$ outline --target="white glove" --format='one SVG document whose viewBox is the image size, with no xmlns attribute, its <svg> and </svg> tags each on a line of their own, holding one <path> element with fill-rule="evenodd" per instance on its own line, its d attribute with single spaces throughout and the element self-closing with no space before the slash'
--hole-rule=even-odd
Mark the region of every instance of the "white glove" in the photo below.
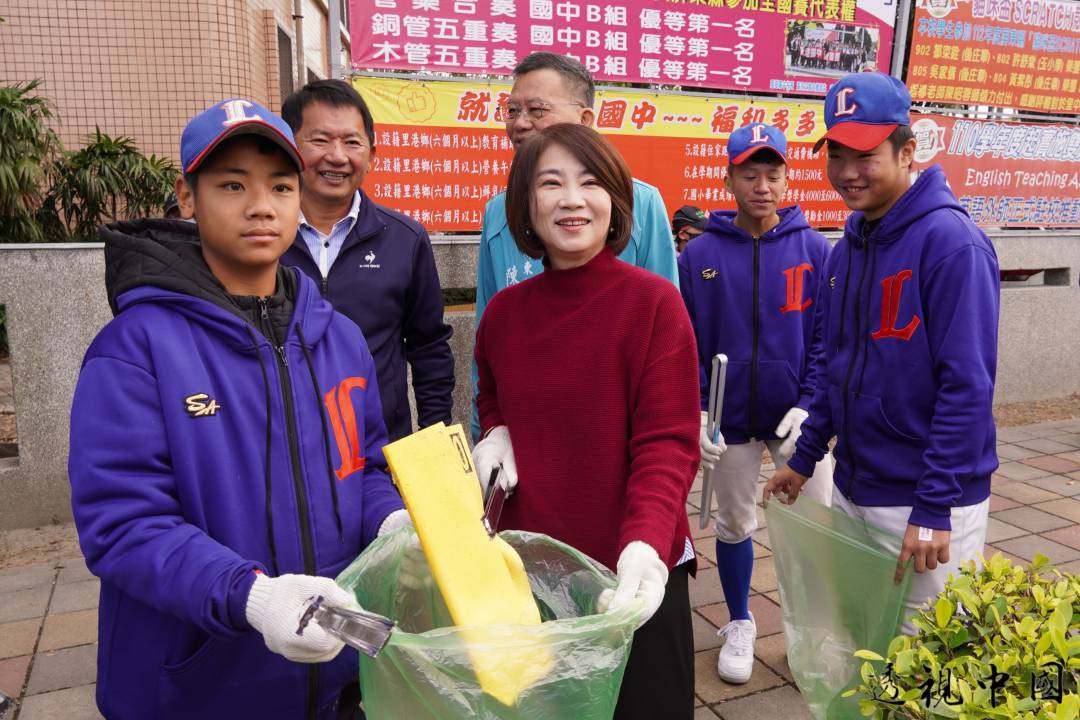
<svg viewBox="0 0 1080 720">
<path fill-rule="evenodd" d="M 258 574 L 249 594 L 245 610 L 246 617 L 250 625 L 262 634 L 268 649 L 295 662 L 308 663 L 327 662 L 335 658 L 344 646 L 342 642 L 327 633 L 315 622 L 308 623 L 302 635 L 297 634 L 302 615 L 317 595 L 324 598 L 323 605 L 329 607 L 357 607 L 352 595 L 337 585 L 331 578 L 292 574 L 288 574 L 273 578 Z"/>
<path fill-rule="evenodd" d="M 668 577 L 668 569 L 653 547 L 642 541 L 633 541 L 624 548 L 617 562 L 617 572 L 618 584 L 614 591 L 605 589 L 598 599 L 598 608 L 600 612 L 613 612 L 626 606 L 636 597 L 641 597 L 645 605 L 645 614 L 639 622 L 638 628 L 654 615 L 662 602 Z"/>
<path fill-rule="evenodd" d="M 476 444 L 472 451 L 473 462 L 476 468 L 482 492 L 486 494 L 488 490 L 488 483 L 492 469 L 497 466 L 502 466 L 498 476 L 498 482 L 507 492 L 511 491 L 516 487 L 518 479 L 516 463 L 508 429 L 504 424 L 492 429 L 487 436 Z"/>
<path fill-rule="evenodd" d="M 701 463 L 704 468 L 708 470 L 712 470 L 719 458 L 727 449 L 722 433 L 717 428 L 717 443 L 713 442 L 708 433 L 708 412 L 701 411 L 701 426 L 699 440 L 701 455 Z"/>
<path fill-rule="evenodd" d="M 413 590 L 431 587 L 433 581 L 432 572 L 426 558 L 416 534 L 412 534 L 403 551 L 398 573 L 398 585 Z"/>
<path fill-rule="evenodd" d="M 400 509 L 388 514 L 378 528 L 377 537 L 392 532 L 404 527 L 412 527 L 413 523 L 406 509 Z"/>
<path fill-rule="evenodd" d="M 785 415 L 775 430 L 775 434 L 780 438 L 785 438 L 779 449 L 779 453 L 783 456 L 784 463 L 793 455 L 796 443 L 801 434 L 801 426 L 808 416 L 808 412 L 798 407 L 792 407 Z M 774 462 L 778 467 L 782 464 L 779 459 L 774 458 Z"/>
</svg>

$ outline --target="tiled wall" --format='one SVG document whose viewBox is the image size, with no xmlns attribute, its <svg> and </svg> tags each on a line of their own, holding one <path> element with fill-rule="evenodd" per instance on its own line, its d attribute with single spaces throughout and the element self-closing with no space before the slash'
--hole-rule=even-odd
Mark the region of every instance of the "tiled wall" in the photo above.
<svg viewBox="0 0 1080 720">
<path fill-rule="evenodd" d="M 231 96 L 247 96 L 276 110 L 280 107 L 277 53 L 277 26 L 293 36 L 292 0 L 52 0 L 46 1 L 0 0 L 0 64 L 0 82 L 9 83 L 41 78 L 40 92 L 52 100 L 57 118 L 55 127 L 66 147 L 77 149 L 96 126 L 109 134 L 133 137 L 141 150 L 177 159 L 179 135 L 188 118 L 212 103 Z M 305 44 L 314 71 L 326 76 L 327 60 L 315 67 L 315 52 L 325 55 L 326 15 L 320 2 L 306 1 L 304 30 Z"/>
</svg>

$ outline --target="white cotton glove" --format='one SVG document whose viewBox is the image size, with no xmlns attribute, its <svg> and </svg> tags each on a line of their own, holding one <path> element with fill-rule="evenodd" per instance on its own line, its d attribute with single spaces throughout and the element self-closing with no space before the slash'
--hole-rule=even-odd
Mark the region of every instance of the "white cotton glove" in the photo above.
<svg viewBox="0 0 1080 720">
<path fill-rule="evenodd" d="M 699 441 L 701 453 L 701 463 L 704 468 L 708 470 L 712 470 L 719 459 L 720 455 L 726 451 L 727 447 L 722 434 L 717 430 L 717 443 L 713 442 L 708 433 L 708 412 L 701 411 L 701 425 L 699 437 Z"/>
<path fill-rule="evenodd" d="M 398 584 L 411 590 L 427 588 L 433 584 L 432 572 L 421 546 L 417 535 L 413 534 L 407 543 L 402 554 L 398 574 Z"/>
<path fill-rule="evenodd" d="M 258 574 L 249 594 L 245 610 L 246 617 L 250 625 L 262 634 L 268 649 L 295 662 L 306 663 L 327 662 L 335 658 L 345 644 L 324 631 L 315 621 L 308 624 L 301 635 L 297 633 L 302 616 L 315 597 L 322 596 L 325 607 L 357 607 L 352 595 L 337 585 L 331 578 L 292 574 L 288 574 L 273 578 Z"/>
<path fill-rule="evenodd" d="M 801 426 L 808 416 L 808 411 L 793 406 L 785 415 L 774 432 L 780 438 L 785 438 L 778 451 L 785 458 L 784 462 L 793 455 L 796 443 L 801 434 Z M 778 465 L 781 464 L 779 460 L 774 458 L 774 462 Z"/>
<path fill-rule="evenodd" d="M 502 466 L 498 476 L 498 482 L 507 492 L 511 491 L 516 487 L 518 479 L 516 463 L 508 429 L 504 424 L 494 428 L 480 441 L 476 444 L 472 451 L 473 462 L 476 468 L 482 492 L 486 494 L 488 490 L 488 483 L 492 469 L 497 466 Z"/>
<path fill-rule="evenodd" d="M 377 537 L 395 531 L 404 527 L 412 527 L 413 523 L 406 509 L 400 509 L 388 514 L 379 527 L 377 533 Z"/>
<path fill-rule="evenodd" d="M 627 606 L 636 597 L 641 597 L 645 604 L 645 614 L 639 622 L 638 628 L 653 616 L 663 601 L 669 570 L 654 548 L 642 541 L 633 541 L 626 546 L 620 555 L 617 564 L 617 572 L 618 584 L 614 591 L 605 589 L 598 599 L 598 611 L 603 612 L 612 612 Z"/>
</svg>

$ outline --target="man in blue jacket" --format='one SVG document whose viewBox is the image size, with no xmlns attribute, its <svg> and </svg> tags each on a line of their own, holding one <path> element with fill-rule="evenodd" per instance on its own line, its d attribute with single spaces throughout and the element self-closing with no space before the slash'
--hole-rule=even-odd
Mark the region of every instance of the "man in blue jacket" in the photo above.
<svg viewBox="0 0 1080 720">
<path fill-rule="evenodd" d="M 595 86 L 592 76 L 580 62 L 569 56 L 543 52 L 529 54 L 514 70 L 514 84 L 504 110 L 507 132 L 515 149 L 545 127 L 560 123 L 579 123 L 592 126 L 594 119 Z M 486 205 L 482 223 L 476 291 L 476 328 L 491 297 L 500 290 L 544 271 L 541 261 L 529 257 L 518 249 L 507 223 L 504 192 L 493 197 Z M 629 244 L 619 257 L 626 262 L 651 270 L 677 284 L 676 256 L 670 234 L 667 213 L 658 189 L 635 178 L 633 182 L 633 222 Z M 479 422 L 475 404 L 477 371 L 473 362 L 472 373 L 472 432 L 474 441 L 479 439 Z"/>
<path fill-rule="evenodd" d="M 922 171 L 913 183 L 910 176 L 916 142 L 909 126 L 910 94 L 901 81 L 878 72 L 849 75 L 832 87 L 825 99 L 826 136 L 817 145 L 828 142 L 827 175 L 853 213 L 826 264 L 827 283 L 820 297 L 825 352 L 820 378 L 794 457 L 767 484 L 763 495 L 784 494 L 791 503 L 832 437 L 837 436 L 833 506 L 903 538 L 891 550 L 899 555 L 895 581 L 900 582 L 911 559 L 916 573 L 906 598 L 907 615 L 939 591 L 960 562 L 978 558 L 985 540 L 991 477 L 997 465 L 992 404 L 996 366 L 999 302 L 999 270 L 993 246 L 958 203 L 938 165 Z"/>
<path fill-rule="evenodd" d="M 418 424 L 421 428 L 441 422 L 452 423 L 454 359 L 448 342 L 453 330 L 444 321 L 442 293 L 429 237 L 422 226 L 408 217 L 372 202 L 361 187 L 376 152 L 374 122 L 366 103 L 353 87 L 341 80 L 321 80 L 310 83 L 284 100 L 281 114 L 294 132 L 306 165 L 297 240 L 281 259 L 284 265 L 297 267 L 319 283 L 322 293 L 336 309 L 360 326 L 375 359 L 384 415 L 391 442 L 412 433 L 413 425 L 408 399 L 407 367 L 411 368 Z"/>
<path fill-rule="evenodd" d="M 725 640 L 718 659 L 718 675 L 730 683 L 746 683 L 752 674 L 756 625 L 748 606 L 753 560 L 752 534 L 757 528 L 756 491 L 763 450 L 767 446 L 777 468 L 791 456 L 816 385 L 816 358 L 820 351 L 820 338 L 815 332 L 815 302 L 829 245 L 822 235 L 810 228 L 799 206 L 779 207 L 787 187 L 786 138 L 780 129 L 760 123 L 738 129 L 729 137 L 726 187 L 736 201 L 737 211 L 713 211 L 703 232 L 679 255 L 680 289 L 696 333 L 702 408 L 700 443 L 703 468 L 711 474 L 717 498 L 716 536 L 717 566 L 731 620 L 720 632 Z M 707 409 L 712 357 L 721 352 L 729 357 L 719 435 L 709 438 Z M 831 462 L 826 458 L 814 475 L 819 500 L 831 486 Z"/>
<path fill-rule="evenodd" d="M 69 470 L 74 515 L 87 565 L 101 579 L 97 695 L 98 708 L 107 718 L 330 718 L 339 713 L 339 698 L 357 674 L 357 654 L 314 625 L 297 635 L 301 615 L 315 595 L 338 607 L 355 601 L 331 580 L 379 534 L 409 522 L 402 501 L 389 480 L 382 451 L 386 437 L 372 359 L 359 329 L 322 299 L 314 282 L 277 260 L 294 239 L 299 215 L 302 160 L 289 127 L 265 108 L 234 98 L 194 116 L 183 132 L 180 151 L 184 175 L 176 184 L 182 217 L 198 221 L 147 220 L 115 223 L 104 228 L 107 292 L 115 317 L 95 338 L 84 359 L 72 407 Z"/>
</svg>

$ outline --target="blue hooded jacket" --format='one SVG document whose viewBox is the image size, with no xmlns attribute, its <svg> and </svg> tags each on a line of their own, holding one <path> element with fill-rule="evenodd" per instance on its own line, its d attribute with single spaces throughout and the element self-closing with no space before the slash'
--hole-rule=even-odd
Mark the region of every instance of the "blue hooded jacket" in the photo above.
<svg viewBox="0 0 1080 720">
<path fill-rule="evenodd" d="M 793 407 L 807 408 L 813 395 L 820 342 L 814 338 L 815 301 L 830 243 L 819 233 L 811 229 L 798 205 L 779 209 L 780 223 L 757 239 L 734 224 L 735 211 L 712 211 L 705 232 L 690 242 L 679 257 L 680 287 L 697 338 L 702 411 L 707 409 L 712 357 L 725 352 L 729 360 L 720 429 L 727 443 L 747 443 L 751 438 L 770 439 L 786 412 Z"/>
<path fill-rule="evenodd" d="M 245 608 L 255 569 L 271 575 L 298 573 L 334 577 L 373 540 L 383 519 L 404 505 L 388 477 L 382 450 L 386 438 L 372 360 L 360 330 L 321 298 L 315 283 L 291 268 L 278 271 L 296 277 L 295 307 L 284 343 L 276 348 L 263 333 L 228 308 L 230 297 L 201 261 L 196 226 L 180 222 L 138 220 L 103 228 L 110 299 L 118 314 L 94 339 L 84 358 L 72 408 L 69 468 L 74 515 L 88 568 L 101 579 L 97 702 L 108 718 L 296 718 L 325 716 L 358 670 L 358 655 L 347 647 L 333 662 L 311 666 L 294 663 L 266 649 L 263 637 L 246 623 Z"/>
<path fill-rule="evenodd" d="M 819 310 L 823 319 L 824 351 L 821 378 L 789 468 L 808 476 L 836 435 L 834 484 L 852 503 L 865 506 L 913 506 L 909 523 L 923 527 L 950 531 L 950 508 L 980 503 L 989 496 L 991 474 L 997 467 L 992 403 L 996 368 L 1000 281 L 996 255 L 988 238 L 968 217 L 947 185 L 940 166 L 927 168 L 867 235 L 861 211 L 849 216 L 844 237 L 829 256 Z"/>
<path fill-rule="evenodd" d="M 362 191 L 358 216 L 325 280 L 299 232 L 293 245 L 282 255 L 281 265 L 296 267 L 320 284 L 323 295 L 340 312 L 359 326 L 375 359 L 384 418 L 391 441 L 405 437 L 414 430 L 408 398 L 407 364 L 411 370 L 413 392 L 416 399 L 417 421 L 421 428 L 441 422 L 451 423 L 455 379 L 453 355 L 449 343 L 453 329 L 445 322 L 443 296 L 430 239 L 423 226 L 404 215 L 375 203 Z"/>
</svg>

